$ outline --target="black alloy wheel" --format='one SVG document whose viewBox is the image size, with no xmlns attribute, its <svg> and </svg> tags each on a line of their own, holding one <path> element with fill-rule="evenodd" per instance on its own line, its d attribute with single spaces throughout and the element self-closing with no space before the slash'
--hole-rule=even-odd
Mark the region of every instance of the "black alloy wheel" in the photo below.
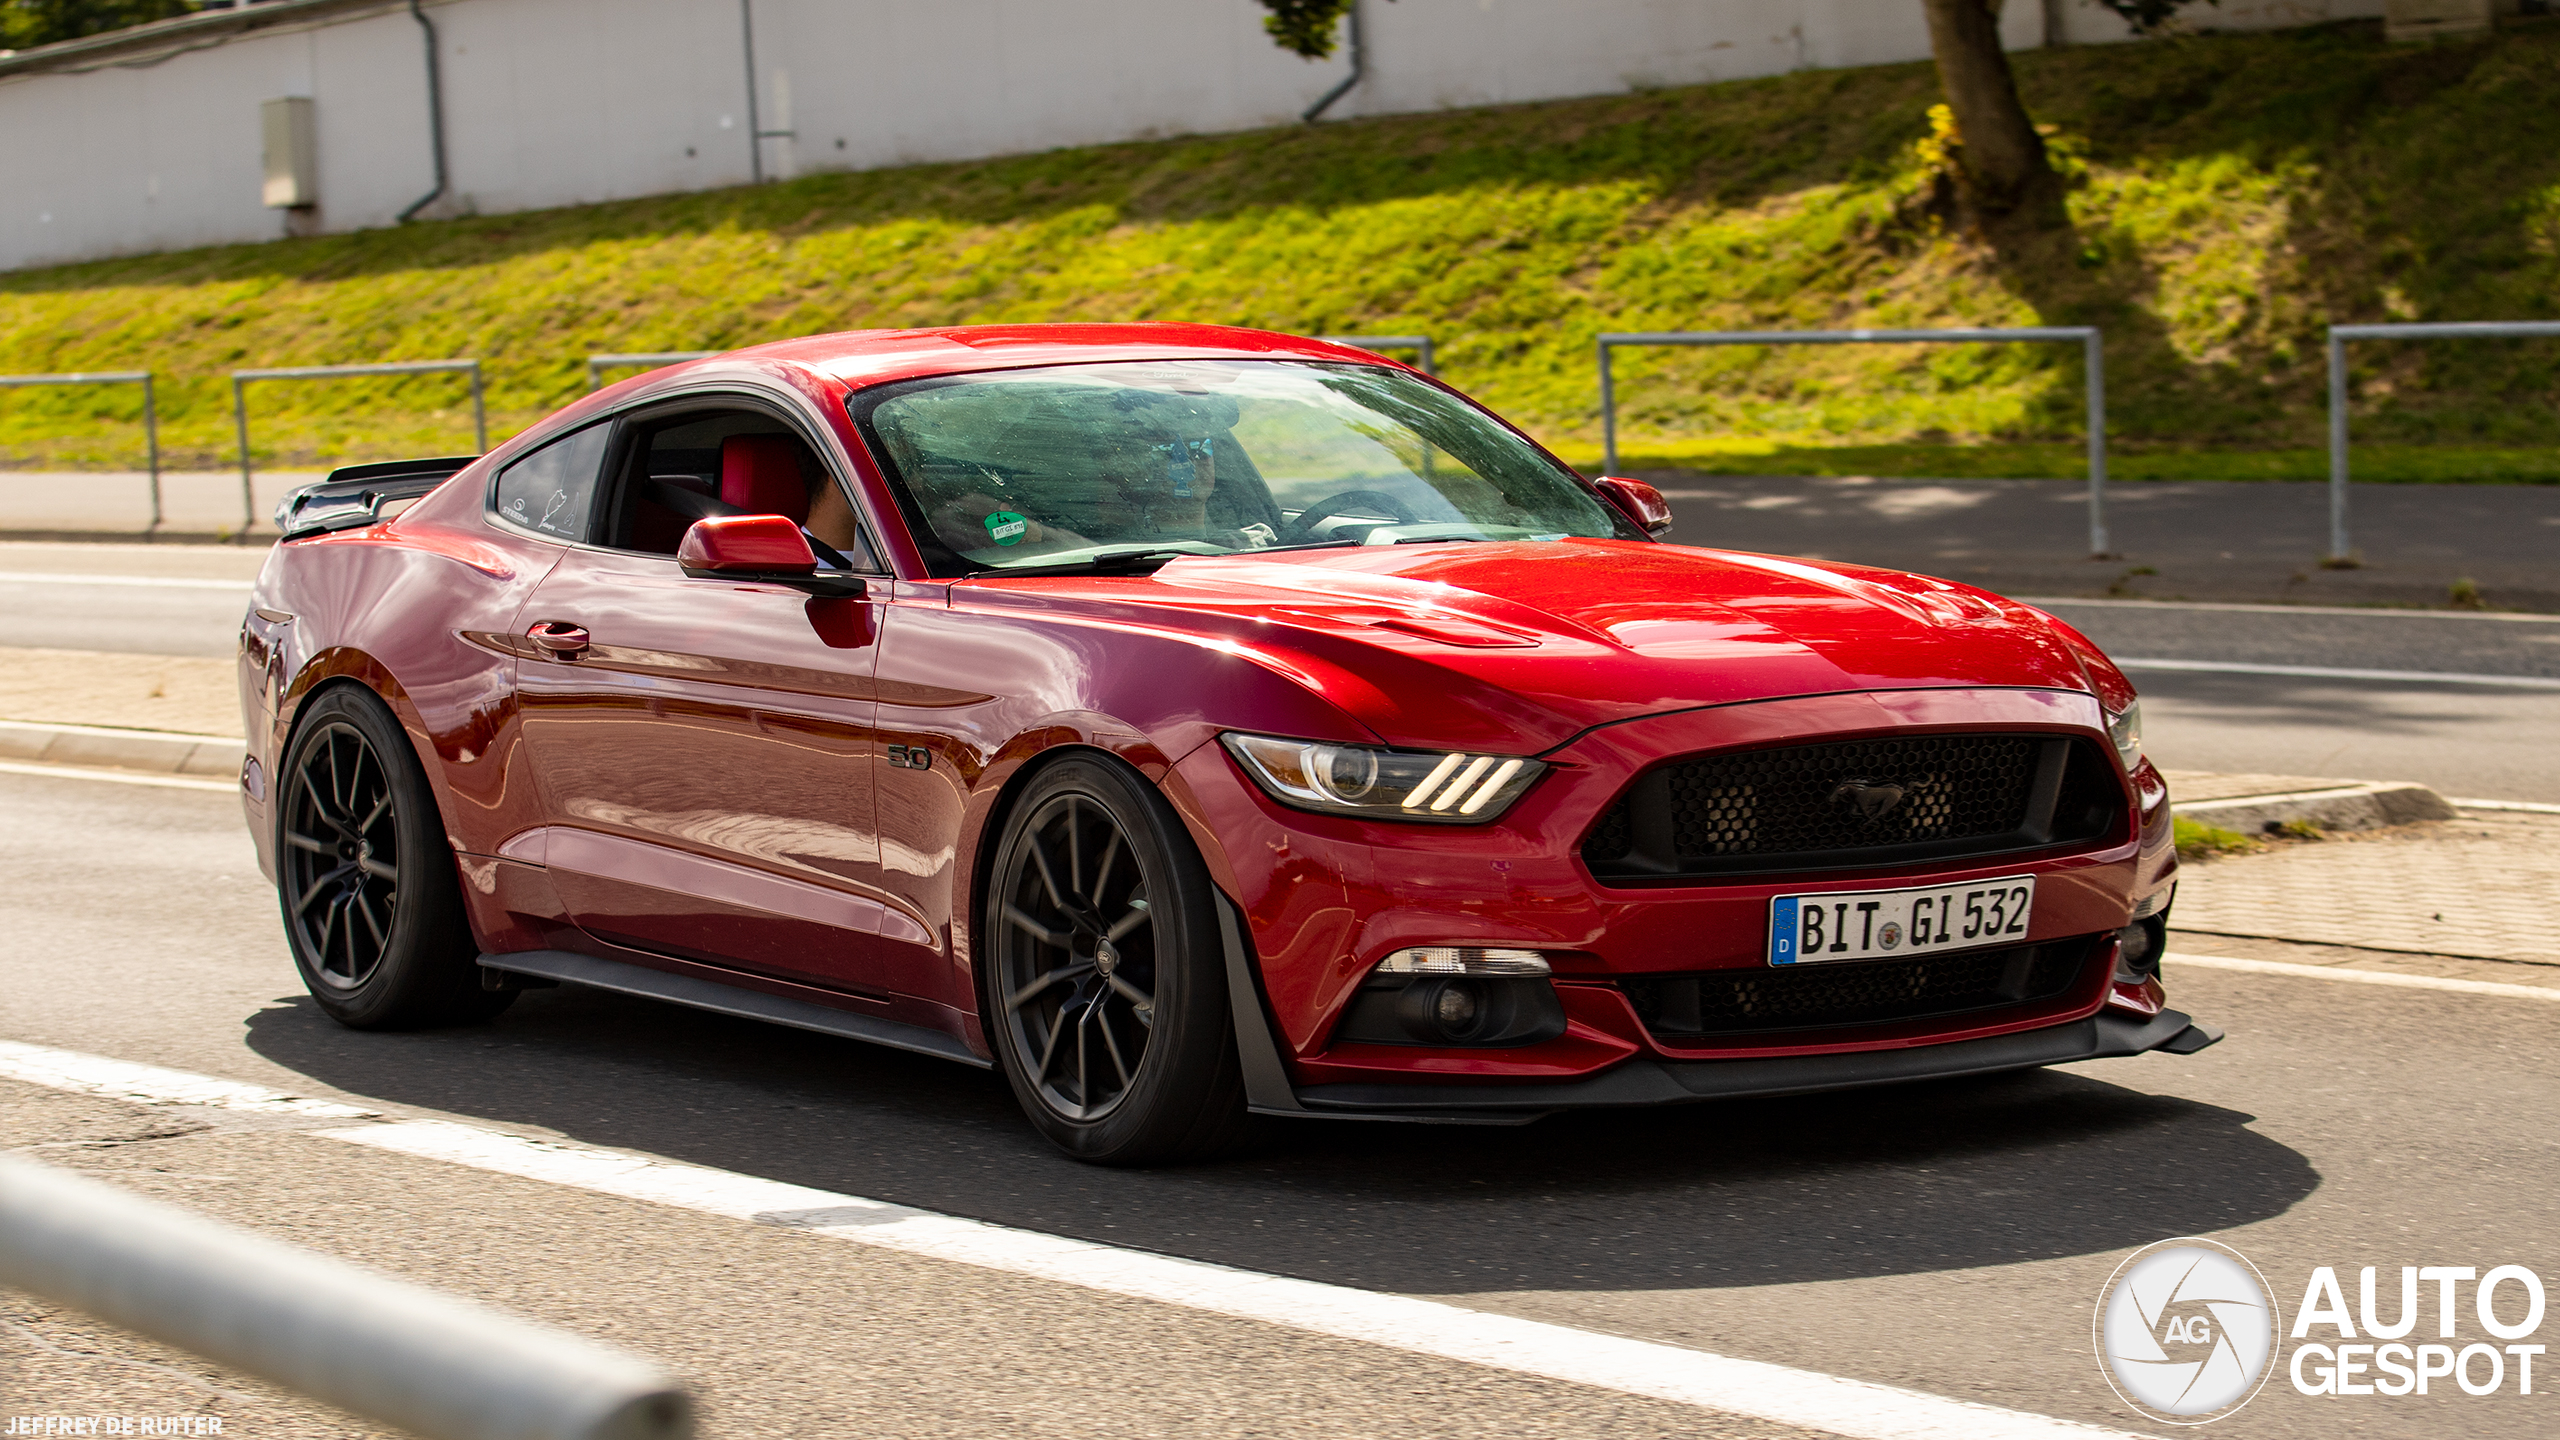
<svg viewBox="0 0 2560 1440">
<path fill-rule="evenodd" d="M 987 893 L 979 953 L 988 981 L 988 1012 L 1005 1073 L 1034 1124 L 1071 1156 L 1104 1163 L 1137 1164 L 1201 1157 L 1230 1147 L 1242 1132 L 1244 1114 L 1211 888 L 1200 858 L 1159 794 L 1115 760 L 1079 756 L 1049 766 L 1028 782 L 1003 833 Z"/>
<path fill-rule="evenodd" d="M 506 1007 L 515 992 L 483 989 L 453 861 L 431 790 L 405 732 L 378 698 L 355 686 L 339 686 L 309 700 L 278 771 L 276 851 L 279 895 L 289 946 L 309 991 L 326 1014 L 355 1028 L 393 1028 L 488 1018 Z"/>
<path fill-rule="evenodd" d="M 310 973 L 321 985 L 355 991 L 375 975 L 387 953 L 399 904 L 400 848 L 395 800 L 383 760 L 361 733 L 343 719 L 331 718 L 314 723 L 301 745 L 289 779 L 282 820 L 284 895 L 299 952 L 310 957 Z"/>
</svg>

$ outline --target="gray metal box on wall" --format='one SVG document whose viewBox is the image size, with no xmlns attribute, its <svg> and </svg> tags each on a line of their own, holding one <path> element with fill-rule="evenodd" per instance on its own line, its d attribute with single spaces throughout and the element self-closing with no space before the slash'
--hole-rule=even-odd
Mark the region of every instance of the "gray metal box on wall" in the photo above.
<svg viewBox="0 0 2560 1440">
<path fill-rule="evenodd" d="M 2499 19 L 2517 16 L 2522 8 L 2519 0 L 2385 0 L 2386 38 L 2393 41 L 2420 40 L 2434 37 L 2476 34 L 2492 29 Z"/>
<path fill-rule="evenodd" d="M 317 205 L 316 129 L 312 99 L 305 97 L 285 97 L 262 102 L 263 162 L 263 205 L 272 208 L 298 209 Z"/>
</svg>

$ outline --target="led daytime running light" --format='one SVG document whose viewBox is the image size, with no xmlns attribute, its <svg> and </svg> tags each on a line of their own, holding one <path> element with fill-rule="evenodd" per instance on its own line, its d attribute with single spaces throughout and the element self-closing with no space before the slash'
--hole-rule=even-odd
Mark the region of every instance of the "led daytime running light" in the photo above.
<svg viewBox="0 0 2560 1440">
<path fill-rule="evenodd" d="M 1363 817 L 1454 824 L 1481 824 L 1497 818 L 1541 776 L 1547 766 L 1534 759 L 1468 752 L 1422 752 L 1228 732 L 1219 739 L 1259 787 L 1273 799 L 1299 809 Z"/>
</svg>

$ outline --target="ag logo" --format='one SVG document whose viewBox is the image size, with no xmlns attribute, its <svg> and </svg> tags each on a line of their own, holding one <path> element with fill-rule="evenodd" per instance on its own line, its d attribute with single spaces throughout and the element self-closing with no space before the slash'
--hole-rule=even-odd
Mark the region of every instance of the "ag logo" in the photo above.
<svg viewBox="0 0 2560 1440">
<path fill-rule="evenodd" d="M 1836 807 L 1846 802 L 1863 818 L 1871 822 L 1881 820 L 1901 804 L 1907 792 L 1906 787 L 1896 783 L 1859 780 L 1840 783 L 1830 794 L 1829 803 Z"/>
<path fill-rule="evenodd" d="M 2099 1363 L 2119 1396 L 2147 1418 L 2169 1424 L 2204 1424 L 2230 1415 L 2252 1398 L 2270 1373 L 2279 1318 L 2262 1277 L 2240 1253 L 2211 1240 L 2180 1237 L 2144 1248 L 2120 1266 L 2101 1294 L 2094 1325 Z"/>
</svg>

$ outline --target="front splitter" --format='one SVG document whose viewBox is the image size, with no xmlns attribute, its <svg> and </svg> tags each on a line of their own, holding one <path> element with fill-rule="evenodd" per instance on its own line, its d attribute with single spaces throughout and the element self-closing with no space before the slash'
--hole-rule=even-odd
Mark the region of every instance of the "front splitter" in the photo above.
<svg viewBox="0 0 2560 1440">
<path fill-rule="evenodd" d="M 1632 1060 L 1589 1080 L 1560 1084 L 1486 1085 L 1350 1083 L 1296 1089 L 1297 1110 L 1255 1105 L 1256 1113 L 1431 1123 L 1522 1124 L 1561 1110 L 1655 1106 L 1723 1099 L 1800 1095 L 2018 1070 L 2099 1058 L 2127 1057 L 2157 1050 L 2179 1055 L 2195 1053 L 2223 1039 L 2223 1032 L 2172 1009 L 2145 1019 L 2106 1012 L 2055 1026 L 1974 1040 L 1886 1050 L 1752 1059 L 1697 1061 Z"/>
</svg>

